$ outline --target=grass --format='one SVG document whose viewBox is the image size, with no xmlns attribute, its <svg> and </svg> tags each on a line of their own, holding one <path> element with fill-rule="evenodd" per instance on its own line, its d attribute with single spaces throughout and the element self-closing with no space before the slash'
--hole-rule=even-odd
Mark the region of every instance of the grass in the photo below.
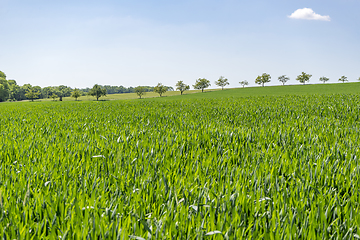
<svg viewBox="0 0 360 240">
<path fill-rule="evenodd" d="M 183 98 L 189 99 L 212 98 L 240 97 L 261 96 L 273 96 L 296 95 L 302 95 L 325 94 L 345 94 L 343 93 L 355 94 L 360 93 L 360 83 L 356 82 L 357 83 L 347 83 L 323 84 L 293 85 L 277 86 L 255 87 L 241 88 L 225 89 L 222 91 L 213 91 L 202 94 L 201 93 L 181 96 L 173 96 L 172 99 L 178 99 Z"/>
<path fill-rule="evenodd" d="M 194 90 L 186 91 L 181 96 L 179 91 L 170 91 L 165 93 L 161 99 L 161 100 L 182 99 L 193 99 L 212 98 L 235 97 L 264 96 L 273 96 L 317 94 L 337 94 L 346 93 L 355 94 L 360 92 L 360 83 L 356 82 L 354 83 L 345 83 L 323 84 L 292 85 L 278 86 L 253 87 L 241 88 L 229 88 L 222 90 L 218 88 L 216 89 L 206 89 L 202 94 L 200 90 Z M 138 96 L 134 93 L 125 93 L 123 94 L 109 94 L 105 97 L 101 97 L 100 100 L 106 101 L 111 100 L 125 100 L 138 99 Z M 148 98 L 160 100 L 159 95 L 153 92 L 148 92 L 143 98 Z M 89 96 L 83 96 L 78 99 L 81 101 L 92 101 L 96 98 Z M 63 101 L 74 101 L 74 98 L 68 97 L 64 97 Z M 40 101 L 53 101 L 50 99 L 41 99 Z"/>
<path fill-rule="evenodd" d="M 124 93 L 122 94 L 109 94 L 106 96 L 99 99 L 100 101 L 119 100 L 125 100 L 136 99 L 140 98 L 135 94 L 137 93 Z M 165 93 L 162 97 L 170 97 L 180 95 L 180 91 L 169 91 Z M 143 96 L 142 97 L 143 99 L 148 98 L 155 98 L 159 97 L 159 94 L 152 92 L 148 92 Z M 93 101 L 97 99 L 91 96 L 83 96 L 78 99 L 80 101 Z M 183 93 L 187 95 L 201 92 L 201 90 L 190 90 Z M 74 101 L 74 98 L 69 97 L 65 97 L 64 96 L 63 101 Z M 216 91 L 220 90 L 218 89 L 208 89 L 210 90 L 205 90 L 205 92 Z M 51 99 L 41 99 L 41 101 L 54 101 Z"/>
<path fill-rule="evenodd" d="M 359 94 L 352 94 L 360 84 L 335 84 L 235 89 L 141 100 L 111 101 L 85 101 L 6 103 L 0 105 L 0 235 L 7 239 L 239 239 L 360 239 L 360 178 L 360 120 L 359 116 L 360 102 Z"/>
</svg>

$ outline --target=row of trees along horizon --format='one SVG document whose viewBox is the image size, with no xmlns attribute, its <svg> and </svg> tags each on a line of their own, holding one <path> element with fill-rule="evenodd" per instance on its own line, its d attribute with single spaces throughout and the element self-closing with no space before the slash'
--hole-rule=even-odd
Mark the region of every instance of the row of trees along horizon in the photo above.
<svg viewBox="0 0 360 240">
<path fill-rule="evenodd" d="M 76 101 L 79 97 L 88 95 L 93 96 L 98 100 L 99 98 L 108 94 L 135 93 L 141 98 L 148 92 L 153 92 L 158 93 L 160 97 L 167 91 L 175 91 L 172 87 L 163 85 L 162 83 L 158 83 L 156 87 L 150 86 L 145 86 L 131 87 L 127 88 L 123 86 L 100 85 L 96 84 L 91 88 L 74 89 L 65 85 L 55 86 L 51 86 L 42 88 L 39 86 L 33 86 L 30 84 L 25 84 L 22 86 L 17 85 L 16 80 L 7 80 L 4 72 L 0 71 L 0 102 L 7 101 L 15 101 L 40 99 L 51 98 L 54 100 L 58 99 L 62 102 L 63 97 L 73 97 Z M 196 89 L 203 91 L 211 85 L 210 81 L 205 78 L 198 78 L 193 86 Z M 266 83 L 270 83 L 271 79 L 270 74 L 264 73 L 255 79 L 255 83 L 264 87 Z M 296 80 L 303 84 L 310 81 L 311 76 L 313 75 L 303 72 L 297 76 Z M 181 96 L 185 91 L 190 89 L 190 86 L 181 81 L 176 82 L 176 90 L 180 90 Z M 226 78 L 222 76 L 214 83 L 223 89 L 226 86 L 230 84 Z M 278 79 L 283 85 L 291 79 L 285 75 L 284 75 L 278 77 Z M 348 81 L 347 76 L 341 76 L 338 80 L 344 83 Z M 320 77 L 319 81 L 324 83 L 330 80 L 326 77 Z M 244 87 L 249 84 L 247 80 L 238 82 Z M 356 80 L 360 81 L 360 77 Z"/>
<path fill-rule="evenodd" d="M 72 88 L 68 86 L 63 85 L 57 86 L 50 86 L 41 88 L 40 86 L 33 86 L 30 84 L 26 84 L 19 86 L 16 81 L 11 79 L 7 80 L 7 76 L 4 72 L 0 71 L 0 102 L 7 101 L 20 101 L 25 100 L 44 99 L 49 98 L 62 100 L 65 97 L 70 97 L 72 96 L 76 99 L 82 96 L 90 95 L 98 98 L 107 94 L 135 93 L 135 87 L 114 86 L 106 85 L 102 86 L 102 85 L 95 84 L 93 88 Z M 151 86 L 144 86 L 143 89 L 146 92 L 153 92 L 155 87 Z M 174 89 L 171 87 L 167 87 L 167 91 L 171 91 Z"/>
</svg>

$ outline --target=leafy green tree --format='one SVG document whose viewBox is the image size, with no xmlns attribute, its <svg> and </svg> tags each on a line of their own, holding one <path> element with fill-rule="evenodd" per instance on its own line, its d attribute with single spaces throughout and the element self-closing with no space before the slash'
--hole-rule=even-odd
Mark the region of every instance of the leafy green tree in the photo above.
<svg viewBox="0 0 360 240">
<path fill-rule="evenodd" d="M 209 88 L 207 87 L 211 86 L 210 81 L 204 78 L 201 78 L 197 79 L 195 84 L 192 86 L 196 89 L 199 89 L 200 90 L 201 88 L 202 92 L 203 92 L 205 88 Z"/>
<path fill-rule="evenodd" d="M 286 82 L 290 80 L 290 78 L 285 75 L 281 75 L 283 76 L 279 76 L 278 79 L 284 86 Z"/>
<path fill-rule="evenodd" d="M 15 80 L 7 80 L 9 87 L 9 97 L 10 101 L 18 101 L 22 100 L 21 97 L 21 90 L 20 86 L 18 86 Z"/>
<path fill-rule="evenodd" d="M 242 81 L 238 82 L 243 86 L 243 88 L 249 84 L 247 80 Z"/>
<path fill-rule="evenodd" d="M 0 78 L 6 79 L 6 74 L 4 72 L 0 71 Z"/>
<path fill-rule="evenodd" d="M 58 96 L 54 93 L 50 96 L 53 100 L 54 102 L 57 97 L 58 99 Z"/>
<path fill-rule="evenodd" d="M 55 87 L 55 94 L 59 97 L 59 101 L 63 101 L 62 100 L 63 97 L 67 97 L 71 96 L 71 93 L 72 89 L 70 87 L 62 85 L 61 85 L 57 87 Z"/>
<path fill-rule="evenodd" d="M 18 101 L 22 100 L 21 97 L 21 90 L 20 86 L 19 86 L 16 84 L 9 84 L 9 86 L 10 92 L 9 97 L 11 100 L 12 101 Z"/>
<path fill-rule="evenodd" d="M 161 98 L 162 94 L 166 92 L 168 88 L 161 83 L 158 83 L 157 86 L 154 87 L 154 92 L 158 93 Z"/>
<path fill-rule="evenodd" d="M 146 88 L 143 86 L 139 86 L 134 89 L 136 94 L 138 95 L 141 100 L 142 96 L 146 94 Z"/>
<path fill-rule="evenodd" d="M 4 78 L 0 78 L 0 102 L 6 101 L 9 97 L 9 93 L 10 93 L 9 89 L 9 85 L 6 79 Z"/>
<path fill-rule="evenodd" d="M 5 85 L 0 83 L 0 102 L 2 102 L 7 100 L 9 96 L 9 92 Z"/>
<path fill-rule="evenodd" d="M 29 100 L 33 101 L 34 99 L 38 99 L 40 94 L 36 89 L 32 88 L 28 90 L 25 95 Z"/>
<path fill-rule="evenodd" d="M 72 93 L 71 97 L 75 98 L 76 102 L 77 100 L 81 95 L 81 93 L 79 89 L 75 88 L 73 92 Z"/>
<path fill-rule="evenodd" d="M 53 87 L 50 86 L 42 88 L 42 96 L 45 98 L 49 98 L 54 94 L 56 93 L 56 89 Z"/>
<path fill-rule="evenodd" d="M 269 82 L 271 81 L 271 77 L 270 74 L 263 73 L 262 75 L 257 77 L 255 81 L 255 83 L 260 85 L 261 84 L 263 88 L 264 86 L 264 84 Z"/>
<path fill-rule="evenodd" d="M 328 78 L 324 76 L 322 77 L 321 78 L 320 76 L 319 81 L 322 81 L 324 83 L 330 80 L 328 79 L 330 78 Z"/>
<path fill-rule="evenodd" d="M 311 74 L 307 74 L 304 72 L 302 72 L 300 76 L 299 74 L 296 79 L 298 81 L 301 83 L 303 83 L 305 85 L 306 82 L 310 82 L 309 81 L 312 76 Z"/>
<path fill-rule="evenodd" d="M 345 76 L 341 76 L 338 81 L 342 81 L 343 83 L 348 81 L 347 77 Z"/>
<path fill-rule="evenodd" d="M 33 91 L 38 92 L 36 93 L 40 93 L 39 94 L 38 98 L 43 98 L 42 93 L 42 88 L 39 86 L 33 86 Z"/>
<path fill-rule="evenodd" d="M 223 89 L 226 85 L 229 85 L 228 79 L 222 76 L 220 76 L 220 77 L 216 82 L 215 80 L 215 84 Z"/>
<path fill-rule="evenodd" d="M 90 89 L 89 93 L 88 91 L 88 95 L 96 97 L 97 102 L 99 98 L 103 96 L 106 96 L 107 92 L 106 89 L 102 88 L 100 85 L 96 84 L 95 84 L 92 89 Z"/>
<path fill-rule="evenodd" d="M 181 94 L 182 95 L 184 91 L 185 91 L 190 89 L 190 86 L 185 84 L 183 81 L 178 81 L 176 84 L 176 90 L 179 90 Z"/>
<path fill-rule="evenodd" d="M 28 98 L 24 95 L 26 94 L 28 90 L 32 88 L 32 85 L 30 84 L 25 84 L 21 86 L 20 87 L 19 95 L 20 99 L 18 100 L 24 100 Z"/>
</svg>

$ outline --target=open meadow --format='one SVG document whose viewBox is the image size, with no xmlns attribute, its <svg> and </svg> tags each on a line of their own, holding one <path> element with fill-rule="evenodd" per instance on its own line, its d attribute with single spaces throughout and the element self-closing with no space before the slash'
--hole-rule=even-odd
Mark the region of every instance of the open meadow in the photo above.
<svg viewBox="0 0 360 240">
<path fill-rule="evenodd" d="M 360 82 L 353 82 L 347 83 L 340 84 L 336 83 L 328 84 L 318 84 L 296 85 L 275 86 L 257 87 L 235 88 L 228 88 L 223 91 L 219 88 L 211 89 L 205 89 L 203 94 L 193 94 L 196 93 L 201 93 L 201 90 L 186 90 L 182 96 L 179 91 L 169 91 L 163 94 L 163 98 L 159 99 L 159 94 L 152 92 L 147 92 L 142 98 L 149 98 L 162 101 L 165 100 L 175 100 L 211 98 L 245 97 L 258 96 L 272 96 L 295 95 L 330 94 L 350 94 L 348 93 L 356 94 L 360 92 Z M 122 94 L 109 94 L 103 97 L 99 99 L 105 101 L 114 100 L 125 100 L 138 99 L 139 97 L 134 93 L 124 93 Z M 91 96 L 82 96 L 78 99 L 81 101 L 92 101 L 97 100 Z M 63 101 L 74 101 L 74 98 L 70 97 L 64 97 Z M 36 100 L 34 101 L 53 101 L 51 98 Z"/>
<path fill-rule="evenodd" d="M 359 83 L 315 85 L 235 89 L 220 91 L 150 99 L 113 101 L 73 101 L 57 102 L 49 101 L 0 104 L 0 235 L 7 239 L 247 239 L 359 239 L 360 231 L 360 159 L 360 112 Z M 250 94 L 257 91 L 268 91 L 261 94 Z"/>
</svg>

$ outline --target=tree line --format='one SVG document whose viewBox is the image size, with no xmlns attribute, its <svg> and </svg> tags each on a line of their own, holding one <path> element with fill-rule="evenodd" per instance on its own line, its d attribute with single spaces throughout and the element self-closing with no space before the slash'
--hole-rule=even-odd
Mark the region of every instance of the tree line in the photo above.
<svg viewBox="0 0 360 240">
<path fill-rule="evenodd" d="M 0 102 L 5 101 L 19 101 L 28 99 L 32 101 L 35 99 L 53 98 L 54 100 L 58 99 L 62 102 L 63 97 L 73 97 L 76 101 L 79 97 L 87 95 L 94 96 L 97 100 L 101 97 L 107 94 L 132 93 L 136 93 L 141 98 L 148 92 L 153 92 L 158 93 L 160 97 L 167 91 L 174 91 L 173 87 L 166 86 L 159 82 L 155 87 L 147 86 L 129 87 L 104 85 L 104 86 L 96 84 L 91 88 L 75 89 L 64 85 L 56 86 L 51 86 L 42 88 L 39 86 L 33 86 L 30 84 L 25 84 L 22 86 L 17 85 L 16 80 L 7 80 L 4 72 L 0 71 Z M 211 85 L 210 81 L 205 78 L 198 78 L 192 88 L 203 91 Z M 264 73 L 255 79 L 255 83 L 264 87 L 266 83 L 270 83 L 271 79 L 270 74 Z M 297 76 L 296 80 L 303 84 L 310 81 L 311 76 L 313 75 L 303 72 Z M 181 95 L 186 91 L 190 89 L 190 86 L 181 81 L 176 82 L 176 90 L 180 91 Z M 227 78 L 220 76 L 214 84 L 222 88 L 230 84 Z M 291 79 L 285 75 L 278 76 L 278 80 L 283 85 Z M 337 80 L 343 83 L 348 81 L 347 76 L 342 76 Z M 319 81 L 326 83 L 330 79 L 324 76 L 319 78 Z M 247 80 L 238 82 L 244 87 L 249 84 Z M 356 80 L 360 81 L 360 77 Z"/>
<path fill-rule="evenodd" d="M 211 85 L 210 81 L 205 78 L 200 78 L 196 80 L 194 85 L 192 86 L 196 89 L 203 91 Z M 268 84 L 271 80 L 270 74 L 264 73 L 255 79 L 255 83 L 260 85 L 264 87 L 267 82 Z M 303 72 L 297 76 L 296 80 L 303 84 L 310 81 L 311 76 L 313 75 Z M 176 84 L 176 90 L 180 91 L 182 96 L 183 92 L 190 89 L 190 86 L 186 84 L 182 81 L 178 81 Z M 220 76 L 218 80 L 214 84 L 223 89 L 226 86 L 230 84 L 227 78 Z M 159 94 L 160 98 L 166 91 L 162 83 L 158 83 L 158 84 L 153 91 Z M 145 92 L 144 87 L 139 86 L 134 89 L 136 93 L 141 99 Z M 278 81 L 280 81 L 283 85 L 291 79 L 285 75 L 283 75 L 278 77 Z M 348 81 L 347 76 L 341 76 L 338 80 L 344 83 Z M 246 80 L 238 82 L 244 87 L 250 83 Z M 319 81 L 326 82 L 330 79 L 326 77 L 320 77 Z M 360 77 L 356 80 L 360 81 Z"/>
<path fill-rule="evenodd" d="M 26 84 L 19 86 L 16 81 L 11 79 L 7 80 L 7 76 L 4 72 L 0 71 L 0 102 L 7 101 L 15 101 L 30 100 L 51 98 L 54 100 L 59 99 L 57 100 L 62 101 L 64 97 L 73 97 L 77 100 L 79 97 L 89 95 L 98 98 L 107 94 L 135 93 L 135 88 L 131 87 L 127 88 L 123 86 L 116 86 L 104 85 L 104 86 L 96 84 L 91 88 L 72 88 L 68 86 L 63 85 L 57 86 L 50 86 L 41 88 L 40 86 L 33 86 L 30 84 Z M 153 92 L 155 87 L 153 86 L 144 86 L 143 88 L 144 92 Z M 171 87 L 166 86 L 166 91 L 172 91 L 175 90 Z"/>
<path fill-rule="evenodd" d="M 258 76 L 255 80 L 255 83 L 263 86 L 264 88 L 264 84 L 268 83 L 271 81 L 271 77 L 270 74 L 264 73 L 263 74 Z M 297 76 L 296 80 L 305 85 L 307 81 L 308 82 L 309 82 L 312 75 L 304 72 L 301 73 L 301 74 Z M 290 78 L 285 75 L 282 75 L 278 77 L 278 81 L 282 83 L 282 85 L 285 85 L 286 82 L 290 80 Z M 328 77 L 327 77 L 324 76 L 319 78 L 319 81 L 325 83 L 330 80 Z M 348 82 L 348 80 L 346 76 L 342 76 L 337 80 L 339 81 L 345 83 L 343 82 Z M 248 83 L 246 80 L 239 82 L 244 88 Z M 356 80 L 360 81 L 360 77 Z"/>
</svg>

